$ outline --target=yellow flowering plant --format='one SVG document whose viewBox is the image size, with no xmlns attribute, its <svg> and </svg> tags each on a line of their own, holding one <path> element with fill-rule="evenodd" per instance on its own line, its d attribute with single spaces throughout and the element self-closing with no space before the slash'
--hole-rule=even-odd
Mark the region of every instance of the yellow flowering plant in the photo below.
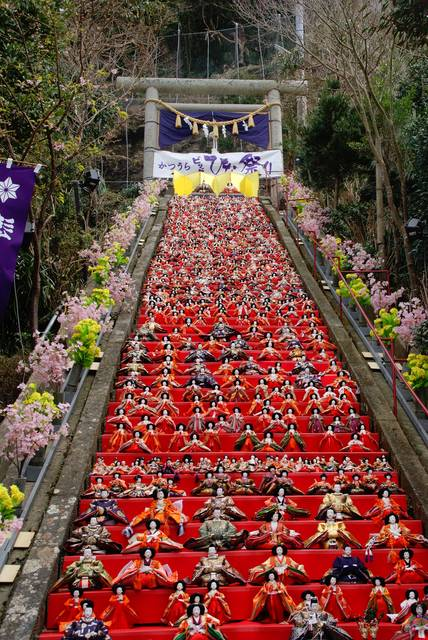
<svg viewBox="0 0 428 640">
<path fill-rule="evenodd" d="M 9 491 L 4 484 L 0 483 L 0 516 L 2 521 L 6 520 L 10 520 L 15 517 L 15 513 L 17 509 L 22 503 L 24 499 L 24 493 L 20 491 L 16 485 L 11 485 Z"/>
<path fill-rule="evenodd" d="M 94 288 L 91 294 L 84 299 L 85 306 L 88 306 L 93 303 L 98 307 L 104 306 L 104 307 L 108 308 L 114 305 L 114 301 L 110 293 L 109 289 L 105 288 Z"/>
<path fill-rule="evenodd" d="M 397 334 L 395 330 L 400 324 L 400 321 L 398 309 L 396 307 L 392 307 L 389 311 L 385 309 L 381 309 L 377 317 L 374 322 L 377 334 L 382 338 L 395 338 Z M 370 333 L 373 335 L 373 332 Z"/>
<path fill-rule="evenodd" d="M 403 374 L 406 381 L 410 384 L 413 389 L 419 389 L 428 388 L 428 355 L 425 355 L 413 353 L 409 353 L 407 360 L 408 371 Z"/>
<path fill-rule="evenodd" d="M 35 410 L 44 415 L 53 415 L 54 417 L 58 417 L 62 415 L 60 408 L 56 404 L 53 395 L 46 391 L 42 392 L 38 391 L 35 383 L 31 383 L 27 385 L 25 392 L 25 396 L 22 402 L 25 405 L 32 405 Z"/>
<path fill-rule="evenodd" d="M 94 266 L 89 267 L 89 271 L 97 284 L 102 285 L 106 283 L 109 277 L 111 269 L 110 258 L 107 254 L 99 258 L 97 264 Z"/>
<path fill-rule="evenodd" d="M 80 365 L 85 368 L 89 368 L 96 358 L 100 355 L 101 351 L 97 345 L 97 341 L 101 328 L 100 324 L 92 319 L 88 318 L 82 320 L 76 324 L 73 335 L 70 340 L 70 346 L 68 352 L 70 357 L 75 363 Z"/>
<path fill-rule="evenodd" d="M 349 289 L 342 279 L 339 283 L 339 287 L 335 290 L 339 296 L 343 298 L 349 298 L 351 306 L 354 302 L 351 291 L 362 306 L 368 306 L 370 303 L 370 294 L 366 285 L 362 279 L 355 274 L 346 274 L 346 280 L 348 281 Z"/>
</svg>

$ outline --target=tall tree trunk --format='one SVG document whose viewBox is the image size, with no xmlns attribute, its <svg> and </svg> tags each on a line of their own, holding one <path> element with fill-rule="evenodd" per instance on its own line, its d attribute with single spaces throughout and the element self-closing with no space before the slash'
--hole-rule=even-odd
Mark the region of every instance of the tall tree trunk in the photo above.
<svg viewBox="0 0 428 640">
<path fill-rule="evenodd" d="M 385 164 L 383 163 L 381 166 L 387 201 L 392 217 L 393 224 L 394 224 L 402 238 L 410 287 L 412 295 L 418 295 L 419 286 L 414 259 L 413 256 L 411 243 L 406 230 L 403 220 L 395 203 L 393 190 L 389 175 Z"/>
<path fill-rule="evenodd" d="M 333 208 L 336 209 L 337 209 L 339 198 L 339 186 L 340 186 L 339 182 L 339 178 L 337 175 L 335 178 L 334 189 L 334 193 Z"/>
<path fill-rule="evenodd" d="M 380 259 L 382 260 L 383 266 L 385 266 L 385 227 L 384 204 L 383 178 L 382 173 L 382 169 L 379 162 L 376 159 L 376 248 Z M 380 154 L 381 153 L 380 142 L 378 139 L 376 142 Z"/>
</svg>

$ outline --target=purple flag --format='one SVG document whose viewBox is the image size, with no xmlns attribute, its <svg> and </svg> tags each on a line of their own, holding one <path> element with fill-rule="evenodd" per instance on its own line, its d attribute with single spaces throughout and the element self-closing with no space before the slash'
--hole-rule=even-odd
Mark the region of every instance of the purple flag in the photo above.
<svg viewBox="0 0 428 640">
<path fill-rule="evenodd" d="M 24 231 L 33 193 L 35 181 L 34 168 L 13 166 L 8 169 L 5 163 L 0 163 L 0 317 L 4 314 L 7 307 L 15 272 L 17 258 L 23 239 Z"/>
</svg>

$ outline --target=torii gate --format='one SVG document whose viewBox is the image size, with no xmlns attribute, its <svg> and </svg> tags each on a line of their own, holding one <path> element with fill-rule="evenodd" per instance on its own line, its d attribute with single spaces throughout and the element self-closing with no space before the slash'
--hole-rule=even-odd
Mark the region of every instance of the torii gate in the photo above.
<svg viewBox="0 0 428 640">
<path fill-rule="evenodd" d="M 159 150 L 159 102 L 160 92 L 169 95 L 179 94 L 190 95 L 223 95 L 257 96 L 264 95 L 269 106 L 270 150 L 282 150 L 282 121 L 281 94 L 293 95 L 297 97 L 307 95 L 308 89 L 306 80 L 288 80 L 284 81 L 266 80 L 218 79 L 151 78 L 137 79 L 130 77 L 117 77 L 117 84 L 118 88 L 131 90 L 136 93 L 145 92 L 144 164 L 143 171 L 144 180 L 153 178 L 154 158 L 155 151 Z M 181 111 L 221 111 L 246 113 L 253 112 L 261 106 L 256 104 L 227 104 L 173 103 L 174 107 Z"/>
</svg>

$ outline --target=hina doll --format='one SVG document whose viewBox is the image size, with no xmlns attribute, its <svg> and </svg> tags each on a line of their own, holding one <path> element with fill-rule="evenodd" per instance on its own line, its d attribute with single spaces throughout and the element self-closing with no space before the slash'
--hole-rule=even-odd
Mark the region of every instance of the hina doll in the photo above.
<svg viewBox="0 0 428 640">
<path fill-rule="evenodd" d="M 222 512 L 220 508 L 214 508 L 212 518 L 204 520 L 199 530 L 200 537 L 196 538 L 191 538 L 185 542 L 184 546 L 189 549 L 200 550 L 205 550 L 214 545 L 219 549 L 223 550 L 238 549 L 244 546 L 248 533 L 246 530 L 238 531 L 234 525 L 230 521 L 226 520 L 222 517 Z"/>
<path fill-rule="evenodd" d="M 399 517 L 393 513 L 386 516 L 380 532 L 370 537 L 366 545 L 366 549 L 370 550 L 374 547 L 386 547 L 390 549 L 391 553 L 397 549 L 401 549 L 417 545 L 428 546 L 428 540 L 421 534 L 414 534 L 406 527 L 399 522 Z M 392 558 L 395 556 L 392 553 Z"/>
<path fill-rule="evenodd" d="M 332 568 L 324 575 L 323 582 L 327 580 L 328 576 L 332 575 L 336 577 L 337 581 L 341 583 L 358 584 L 358 583 L 365 584 L 371 580 L 371 574 L 365 566 L 363 562 L 357 557 L 352 556 L 352 549 L 351 545 L 346 545 L 343 550 L 343 554 L 335 558 Z"/>
<path fill-rule="evenodd" d="M 209 452 L 212 450 L 202 442 L 199 438 L 197 433 L 192 433 L 191 437 L 189 442 L 180 449 L 180 452 Z"/>
<path fill-rule="evenodd" d="M 73 531 L 71 536 L 64 545 L 64 548 L 67 553 L 76 554 L 80 552 L 85 548 L 90 548 L 94 554 L 111 553 L 120 553 L 122 548 L 120 544 L 112 541 L 109 530 L 101 524 L 98 523 L 97 518 L 94 516 L 90 518 L 89 523 L 78 528 Z"/>
<path fill-rule="evenodd" d="M 236 583 L 245 584 L 245 581 L 241 574 L 231 566 L 224 555 L 219 555 L 216 546 L 212 545 L 207 549 L 207 556 L 201 557 L 195 568 L 190 583 L 208 587 L 212 580 L 216 580 L 218 585 L 223 586 Z"/>
<path fill-rule="evenodd" d="M 362 451 L 369 451 L 373 450 L 366 446 L 365 446 L 363 442 L 359 436 L 359 434 L 354 433 L 351 438 L 349 442 L 345 446 L 341 448 L 341 451 L 357 452 Z"/>
<path fill-rule="evenodd" d="M 351 482 L 345 486 L 345 492 L 354 495 L 362 495 L 366 493 L 366 490 L 364 485 L 359 474 L 353 474 Z M 363 517 L 367 519 L 367 514 Z"/>
<path fill-rule="evenodd" d="M 95 617 L 93 612 L 94 604 L 92 600 L 82 600 L 82 610 L 80 618 L 74 621 L 66 628 L 62 637 L 62 640 L 85 640 L 89 638 L 95 638 L 98 640 L 112 640 L 108 629 L 103 621 L 99 620 Z"/>
<path fill-rule="evenodd" d="M 142 438 L 142 434 L 140 430 L 135 430 L 132 437 L 119 447 L 119 452 L 124 452 L 128 453 L 135 452 L 139 452 L 152 453 L 152 450 L 147 446 Z"/>
<path fill-rule="evenodd" d="M 223 487 L 217 487 L 215 495 L 204 503 L 204 506 L 196 511 L 193 516 L 193 520 L 199 520 L 203 521 L 212 517 L 216 508 L 221 509 L 221 518 L 228 520 L 243 520 L 247 519 L 246 513 L 237 508 L 233 500 L 230 496 L 225 496 Z"/>
<path fill-rule="evenodd" d="M 174 636 L 173 640 L 225 640 L 224 636 L 217 628 L 219 621 L 205 612 L 205 607 L 201 604 L 192 604 L 187 607 L 186 618 L 180 623 L 178 635 Z"/>
<path fill-rule="evenodd" d="M 240 451 L 253 451 L 261 444 L 260 441 L 254 432 L 253 426 L 250 424 L 246 424 L 242 433 L 236 440 L 234 445 L 234 449 Z"/>
<path fill-rule="evenodd" d="M 331 492 L 333 488 L 331 484 L 327 481 L 327 475 L 324 473 L 320 475 L 320 480 L 313 482 L 308 489 L 307 492 L 310 495 L 324 495 Z"/>
<path fill-rule="evenodd" d="M 180 580 L 176 583 L 174 592 L 169 597 L 167 605 L 162 615 L 161 622 L 169 626 L 176 626 L 179 620 L 185 617 L 190 598 L 188 593 L 186 591 L 187 586 L 185 581 Z"/>
<path fill-rule="evenodd" d="M 361 422 L 361 418 L 353 407 L 349 407 L 348 412 L 348 417 L 346 418 L 345 425 L 347 429 L 350 433 L 357 433 L 359 430 Z"/>
<path fill-rule="evenodd" d="M 65 600 L 63 604 L 63 607 L 56 618 L 55 623 L 56 627 L 58 627 L 60 632 L 63 632 L 69 624 L 81 617 L 82 609 L 81 605 L 83 601 L 83 595 L 84 591 L 79 587 L 70 586 L 70 597 Z"/>
<path fill-rule="evenodd" d="M 325 581 L 326 586 L 323 588 L 320 599 L 320 605 L 322 609 L 330 614 L 334 618 L 339 621 L 349 621 L 353 616 L 351 608 L 346 600 L 342 589 L 337 583 L 337 578 L 331 574 Z"/>
<path fill-rule="evenodd" d="M 310 512 L 304 509 L 299 508 L 295 502 L 287 497 L 284 487 L 280 487 L 277 491 L 275 496 L 270 497 L 269 499 L 265 501 L 265 507 L 257 511 L 255 515 L 255 520 L 267 520 L 275 512 L 279 512 L 282 518 L 288 517 L 291 519 L 305 518 L 310 516 Z"/>
<path fill-rule="evenodd" d="M 345 523 L 341 521 L 337 521 L 337 514 L 333 509 L 329 508 L 326 513 L 325 522 L 319 523 L 317 529 L 317 533 L 309 537 L 304 543 L 304 548 L 311 548 L 315 546 L 319 546 L 324 549 L 336 549 L 345 547 L 351 545 L 357 548 L 361 548 L 361 545 L 358 541 L 347 529 Z"/>
<path fill-rule="evenodd" d="M 316 519 L 320 520 L 325 518 L 328 509 L 332 509 L 343 519 L 363 519 L 359 511 L 348 494 L 342 493 L 340 484 L 335 483 L 333 487 L 333 492 L 325 495 L 321 503 L 317 514 Z"/>
<path fill-rule="evenodd" d="M 392 513 L 400 517 L 408 518 L 409 517 L 406 511 L 400 506 L 398 502 L 391 497 L 391 492 L 387 489 L 382 489 L 378 491 L 378 497 L 373 506 L 368 510 L 364 516 L 364 518 L 369 518 L 378 523 L 384 521 L 385 517 Z"/>
<path fill-rule="evenodd" d="M 337 452 L 341 450 L 342 444 L 339 438 L 335 434 L 333 430 L 333 426 L 331 424 L 327 426 L 324 436 L 321 439 L 319 446 L 319 450 L 322 451 L 333 452 Z"/>
<path fill-rule="evenodd" d="M 241 413 L 240 407 L 234 407 L 231 415 L 227 419 L 227 428 L 228 432 L 233 433 L 237 433 L 241 432 L 244 424 L 244 418 Z"/>
<path fill-rule="evenodd" d="M 138 615 L 130 605 L 130 601 L 125 593 L 126 589 L 124 585 L 117 584 L 112 587 L 112 595 L 109 599 L 109 603 L 102 613 L 100 618 L 110 630 L 113 629 L 129 629 L 138 623 Z"/>
<path fill-rule="evenodd" d="M 373 587 L 370 593 L 365 613 L 366 616 L 370 612 L 375 615 L 376 619 L 380 621 L 386 619 L 388 614 L 394 613 L 394 607 L 390 593 L 385 584 L 384 578 L 380 577 L 374 577 L 372 580 Z"/>
<path fill-rule="evenodd" d="M 172 540 L 161 530 L 161 524 L 159 520 L 155 519 L 148 519 L 146 523 L 146 531 L 142 533 L 133 534 L 130 538 L 127 546 L 123 549 L 122 553 L 131 553 L 147 547 L 153 548 L 156 552 L 160 551 L 164 552 L 169 551 L 179 551 L 183 549 L 183 545 Z"/>
<path fill-rule="evenodd" d="M 392 480 L 392 475 L 390 472 L 386 472 L 388 473 L 385 473 L 385 480 L 379 485 L 379 489 L 387 489 L 392 493 L 404 493 L 404 491 L 399 487 L 397 483 Z"/>
<path fill-rule="evenodd" d="M 306 447 L 306 443 L 294 425 L 289 425 L 288 430 L 281 441 L 280 445 L 284 451 L 305 451 Z"/>
<path fill-rule="evenodd" d="M 152 501 L 150 505 L 132 519 L 128 528 L 131 535 L 133 534 L 132 528 L 149 518 L 159 521 L 162 529 L 167 536 L 169 533 L 169 526 L 172 522 L 178 527 L 182 526 L 187 522 L 187 518 L 172 501 L 167 498 L 167 491 L 158 489 L 153 492 Z"/>
<path fill-rule="evenodd" d="M 406 584 L 428 582 L 428 573 L 419 562 L 413 559 L 414 553 L 412 549 L 400 549 L 399 558 L 394 565 L 394 570 L 388 577 L 386 580 L 387 583 Z"/>
<path fill-rule="evenodd" d="M 192 414 L 193 414 L 190 418 L 188 422 L 188 430 L 192 435 L 196 434 L 197 435 L 202 433 L 205 429 L 205 420 L 203 415 L 201 406 L 194 406 L 192 410 Z M 199 398 L 199 396 L 194 396 L 194 398 Z"/>
<path fill-rule="evenodd" d="M 273 512 L 268 521 L 260 525 L 258 529 L 253 531 L 249 534 L 245 544 L 247 549 L 271 548 L 274 545 L 280 544 L 293 549 L 303 548 L 303 542 L 298 532 L 288 528 L 282 520 L 279 511 Z"/>
<path fill-rule="evenodd" d="M 402 630 L 396 633 L 392 638 L 392 640 L 411 640 L 428 639 L 428 624 L 427 605 L 423 602 L 413 603 L 410 609 L 411 614 L 402 626 Z"/>
<path fill-rule="evenodd" d="M 276 443 L 273 438 L 273 434 L 269 431 L 266 431 L 263 439 L 256 447 L 255 445 L 254 451 L 263 452 L 267 452 L 282 451 L 281 446 Z"/>
<path fill-rule="evenodd" d="M 295 611 L 295 604 L 283 583 L 279 581 L 277 572 L 272 570 L 267 573 L 267 579 L 253 599 L 253 607 L 250 620 L 255 621 L 266 621 L 277 624 L 284 622 Z"/>
<path fill-rule="evenodd" d="M 117 497 L 127 490 L 127 485 L 125 481 L 121 477 L 121 472 L 115 471 L 113 474 L 111 479 L 108 485 L 108 489 L 111 494 Z"/>
<path fill-rule="evenodd" d="M 173 419 L 170 415 L 169 409 L 163 409 L 161 416 L 156 419 L 154 423 L 157 431 L 163 434 L 173 434 L 176 427 Z"/>
<path fill-rule="evenodd" d="M 201 441 L 203 445 L 207 447 L 211 451 L 221 451 L 222 445 L 220 438 L 216 429 L 213 422 L 208 422 L 205 431 L 202 436 Z"/>
<path fill-rule="evenodd" d="M 176 426 L 176 431 L 169 440 L 168 451 L 174 452 L 178 452 L 184 448 L 189 442 L 189 433 L 186 429 L 185 424 L 181 423 Z"/>
<path fill-rule="evenodd" d="M 50 591 L 56 591 L 65 586 L 79 587 L 83 589 L 92 589 L 104 587 L 110 587 L 112 583 L 112 579 L 105 569 L 102 562 L 93 554 L 90 547 L 84 549 L 83 554 L 79 559 L 71 563 L 66 569 L 62 577 L 57 580 L 52 587 Z"/>
<path fill-rule="evenodd" d="M 163 587 L 167 587 L 172 588 L 177 580 L 176 572 L 171 572 L 169 565 L 162 565 L 159 561 L 154 559 L 156 553 L 153 548 L 148 547 L 139 550 L 139 557 L 125 564 L 114 579 L 112 584 L 115 585 L 121 584 L 126 585 L 131 585 L 134 590 L 138 591 L 146 588 L 151 589 Z"/>
<path fill-rule="evenodd" d="M 120 451 L 121 447 L 128 442 L 132 438 L 131 434 L 122 421 L 116 425 L 116 430 L 110 437 L 108 442 L 106 451 L 108 453 Z"/>
<path fill-rule="evenodd" d="M 282 469 L 279 474 L 279 476 L 274 476 L 270 483 L 266 484 L 265 489 L 263 493 L 267 495 L 275 495 L 280 488 L 284 489 L 286 495 L 304 495 L 304 492 L 299 489 L 295 486 L 293 481 L 289 477 L 288 471 L 286 469 Z"/>
<path fill-rule="evenodd" d="M 228 603 L 226 597 L 219 589 L 220 585 L 216 580 L 212 580 L 208 586 L 208 590 L 204 598 L 204 603 L 207 613 L 218 620 L 220 625 L 222 625 L 230 621 L 232 617 L 229 604 Z"/>
<path fill-rule="evenodd" d="M 199 477 L 195 477 L 196 486 L 191 490 L 191 496 L 211 496 L 215 495 L 217 488 L 217 481 L 212 471 L 207 471 L 205 475 L 205 479 L 201 482 L 199 481 Z"/>
<path fill-rule="evenodd" d="M 271 421 L 264 431 L 265 434 L 268 430 L 272 434 L 279 434 L 283 435 L 287 430 L 287 425 L 282 419 L 281 412 L 273 412 Z"/>
<path fill-rule="evenodd" d="M 251 479 L 247 470 L 241 471 L 241 478 L 238 478 L 232 482 L 230 490 L 231 493 L 237 495 L 258 495 L 259 493 L 255 484 L 254 480 Z"/>
<path fill-rule="evenodd" d="M 411 607 L 419 601 L 419 595 L 417 591 L 413 589 L 406 590 L 405 598 L 400 604 L 400 612 L 392 614 L 388 614 L 388 618 L 395 624 L 401 624 L 408 619 L 411 614 Z"/>
<path fill-rule="evenodd" d="M 309 578 L 303 565 L 296 562 L 289 557 L 287 548 L 282 545 L 273 545 L 271 553 L 272 555 L 259 565 L 250 569 L 248 581 L 252 584 L 261 584 L 267 579 L 268 573 L 272 569 L 276 571 L 279 581 L 284 584 L 292 583 L 293 584 L 302 584 L 308 582 Z"/>
<path fill-rule="evenodd" d="M 135 475 L 135 482 L 130 483 L 126 490 L 119 496 L 122 498 L 141 498 L 146 497 L 150 494 L 151 490 L 150 485 L 143 483 L 141 475 Z"/>
<path fill-rule="evenodd" d="M 311 602 L 295 612 L 290 618 L 289 622 L 293 625 L 290 640 L 316 640 L 321 637 L 326 640 L 352 640 L 352 637 L 345 631 L 337 626 L 337 620 L 326 611 L 323 611 L 316 597 L 311 599 Z"/>
<path fill-rule="evenodd" d="M 326 429 L 323 418 L 318 407 L 314 407 L 311 411 L 311 414 L 309 418 L 308 425 L 307 429 L 308 433 L 325 433 Z"/>
</svg>

